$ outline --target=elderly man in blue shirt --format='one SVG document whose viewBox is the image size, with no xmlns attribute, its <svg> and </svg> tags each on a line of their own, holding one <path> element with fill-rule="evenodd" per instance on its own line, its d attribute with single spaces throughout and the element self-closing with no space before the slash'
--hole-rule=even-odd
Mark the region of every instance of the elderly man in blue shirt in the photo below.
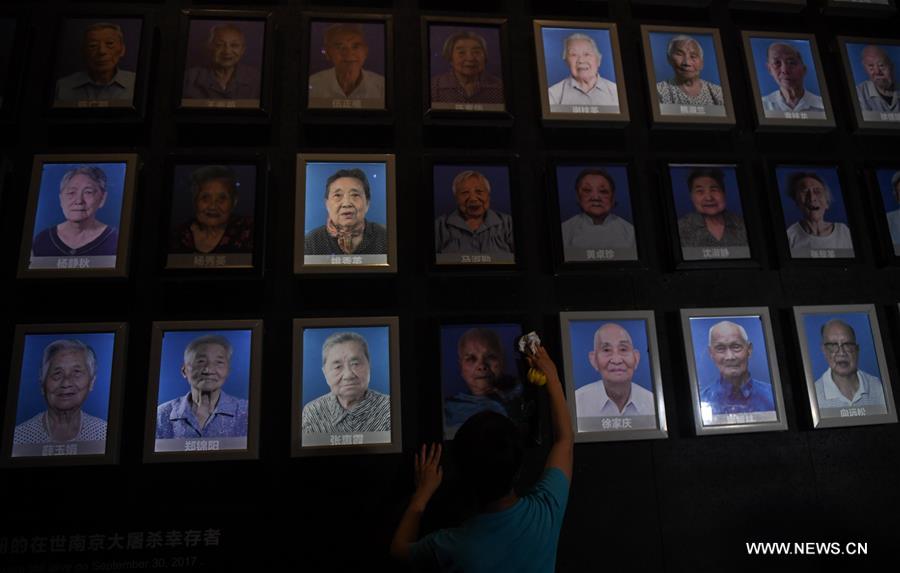
<svg viewBox="0 0 900 573">
<path fill-rule="evenodd" d="M 749 371 L 749 360 L 752 354 L 753 346 L 748 337 L 746 330 L 740 325 L 730 321 L 721 321 L 710 328 L 708 351 L 720 374 L 718 379 L 702 388 L 700 394 L 701 409 L 710 408 L 712 415 L 766 412 L 775 410 L 772 385 L 753 378 Z"/>
<path fill-rule="evenodd" d="M 55 102 L 104 101 L 110 106 L 131 106 L 133 99 L 136 73 L 119 68 L 119 63 L 126 53 L 126 46 L 123 32 L 120 26 L 114 23 L 101 22 L 90 25 L 83 33 L 82 52 L 86 69 L 59 79 L 56 84 Z"/>
</svg>

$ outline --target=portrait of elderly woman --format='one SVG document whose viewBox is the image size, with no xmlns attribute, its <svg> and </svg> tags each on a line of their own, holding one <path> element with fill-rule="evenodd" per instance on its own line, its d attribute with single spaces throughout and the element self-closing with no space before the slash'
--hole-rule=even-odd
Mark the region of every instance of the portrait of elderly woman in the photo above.
<svg viewBox="0 0 900 573">
<path fill-rule="evenodd" d="M 166 332 L 164 338 L 164 358 L 161 365 L 162 370 L 176 366 L 165 357 L 177 355 L 181 340 L 186 337 L 190 339 L 183 348 L 183 360 L 179 369 L 179 374 L 188 388 L 186 393 L 160 404 L 157 409 L 155 435 L 157 440 L 203 438 L 231 438 L 246 437 L 248 429 L 248 399 L 227 394 L 223 389 L 231 374 L 234 355 L 234 346 L 229 338 L 220 334 L 203 334 L 197 337 L 195 332 Z M 160 395 L 171 392 L 171 388 L 162 383 L 163 377 L 175 379 L 175 375 L 161 371 Z M 249 339 L 251 331 L 236 331 L 235 336 L 244 335 Z M 247 381 L 239 379 L 231 384 L 236 387 Z M 173 338 L 167 350 L 165 340 L 168 336 Z M 242 356 L 241 360 L 246 361 L 248 357 Z"/>
<path fill-rule="evenodd" d="M 678 229 L 683 257 L 688 260 L 710 258 L 710 253 L 723 253 L 722 247 L 727 247 L 728 257 L 718 256 L 714 258 L 745 258 L 749 256 L 748 238 L 743 218 L 740 214 L 729 209 L 729 199 L 736 209 L 740 208 L 739 196 L 729 197 L 727 192 L 728 186 L 725 180 L 730 179 L 735 187 L 737 182 L 733 166 L 692 166 L 672 165 L 670 170 L 678 215 Z M 689 197 L 690 207 L 685 206 L 685 196 Z M 733 189 L 731 194 L 736 194 L 738 189 Z"/>
<path fill-rule="evenodd" d="M 508 168 L 504 166 L 480 166 L 478 170 L 446 165 L 434 167 L 435 194 L 440 193 L 449 186 L 452 190 L 453 211 L 439 215 L 435 222 L 435 246 L 438 262 L 461 262 L 461 255 L 490 255 L 490 262 L 514 262 L 514 240 L 512 216 L 492 208 L 492 179 L 501 184 L 500 195 L 493 198 L 501 200 L 508 206 Z M 449 197 L 443 196 L 435 199 L 435 210 L 440 211 L 450 206 Z M 452 183 L 447 185 L 451 176 Z"/>
<path fill-rule="evenodd" d="M 778 168 L 777 172 L 783 191 L 793 202 L 794 208 L 785 204 L 785 224 L 789 223 L 791 217 L 799 215 L 799 219 L 788 226 L 786 230 L 791 256 L 795 258 L 846 257 L 854 257 L 854 251 L 850 229 L 845 223 L 827 220 L 829 208 L 836 207 L 840 212 L 839 217 L 845 218 L 841 201 L 839 183 L 835 169 L 806 170 L 802 169 Z"/>
<path fill-rule="evenodd" d="M 119 235 L 114 223 L 121 214 L 103 206 L 114 201 L 120 205 L 125 172 L 124 165 L 81 165 L 45 164 L 41 180 L 41 188 L 35 222 L 35 228 L 42 228 L 34 237 L 31 247 L 32 269 L 37 257 L 113 257 L 109 264 L 101 264 L 93 266 L 115 266 Z M 59 220 L 58 209 L 62 210 L 63 221 L 44 227 L 47 221 Z M 58 197 L 51 198 L 56 176 Z M 98 217 L 101 213 L 108 218 L 109 224 Z M 114 193 L 117 197 L 111 198 Z"/>
<path fill-rule="evenodd" d="M 321 374 L 328 386 L 328 393 L 311 399 L 303 406 L 301 431 L 302 435 L 315 434 L 349 434 L 367 432 L 389 432 L 391 428 L 391 411 L 390 396 L 373 388 L 373 371 L 384 376 L 385 369 L 374 363 L 366 336 L 359 332 L 337 330 L 326 337 L 321 345 Z M 374 358 L 376 362 L 387 360 L 386 338 L 382 336 L 378 340 L 385 340 L 384 348 L 374 347 L 378 352 Z M 387 388 L 388 380 L 376 380 L 378 387 Z M 311 385 L 304 375 L 304 394 Z M 310 347 L 307 352 L 311 359 L 315 348 Z M 376 328 L 386 334 L 387 327 Z M 304 439 L 304 445 L 316 441 Z M 384 441 L 390 441 L 390 436 L 386 435 Z"/>
<path fill-rule="evenodd" d="M 500 42 L 499 27 L 481 27 L 465 29 L 451 26 L 431 25 L 429 29 L 431 52 L 431 107 L 435 109 L 471 109 L 460 104 L 474 104 L 471 110 L 480 111 L 505 111 L 504 89 L 500 67 Z"/>
<path fill-rule="evenodd" d="M 442 327 L 442 383 L 444 398 L 444 439 L 452 439 L 459 427 L 474 414 L 484 411 L 493 411 L 508 417 L 518 425 L 525 423 L 527 409 L 522 385 L 514 374 L 514 367 L 504 355 L 504 339 L 510 347 L 519 331 L 517 325 L 493 325 L 489 327 Z"/>
<path fill-rule="evenodd" d="M 344 103 L 358 104 L 351 107 L 370 108 L 385 108 L 385 79 L 383 74 L 385 61 L 384 46 L 384 24 L 375 22 L 315 22 L 311 24 L 310 41 L 309 108 L 332 108 Z M 372 45 L 372 58 L 370 59 L 370 38 Z M 377 66 L 378 72 L 371 68 Z"/>
<path fill-rule="evenodd" d="M 256 167 L 252 165 L 225 166 L 221 165 L 180 165 L 175 168 L 175 189 L 172 205 L 172 219 L 174 226 L 170 235 L 169 254 L 208 254 L 253 253 L 254 229 L 253 208 Z"/>
<path fill-rule="evenodd" d="M 605 45 L 609 46 L 609 31 L 597 29 L 573 30 L 565 30 L 567 35 L 560 41 L 555 39 L 563 29 L 545 28 L 541 30 L 545 48 L 545 62 L 547 66 L 547 83 L 554 82 L 548 89 L 550 112 L 565 112 L 572 111 L 572 106 L 603 106 L 597 111 L 619 113 L 619 96 L 616 82 L 601 76 L 601 66 L 604 60 L 604 54 L 598 46 L 594 36 L 601 37 Z M 558 50 L 554 59 L 563 63 L 563 69 L 552 60 L 548 61 L 554 48 Z M 612 68 L 609 64 L 606 68 L 613 72 Z"/>
<path fill-rule="evenodd" d="M 681 114 L 681 106 L 701 106 L 705 112 L 724 116 L 726 103 L 722 86 L 715 81 L 719 79 L 718 61 L 713 34 L 694 34 L 650 32 L 649 36 L 651 45 L 654 49 L 654 70 L 657 82 L 655 87 L 661 114 Z M 660 50 L 665 44 L 665 62 L 661 62 L 661 55 L 655 51 Z M 709 66 L 705 65 L 709 58 Z M 707 45 L 706 51 L 703 44 Z"/>
<path fill-rule="evenodd" d="M 386 226 L 365 218 L 372 204 L 372 195 L 369 179 L 365 171 L 359 168 L 341 168 L 327 176 L 324 187 L 324 201 L 326 220 L 324 224 L 306 233 L 304 241 L 304 255 L 363 255 L 386 254 L 388 250 L 388 235 Z M 315 199 L 312 190 L 308 185 L 307 190 L 307 202 Z"/>
<path fill-rule="evenodd" d="M 107 437 L 107 421 L 84 411 L 85 404 L 95 387 L 98 377 L 98 358 L 92 346 L 76 338 L 56 338 L 57 335 L 31 335 L 26 337 L 26 351 L 41 356 L 38 372 L 23 372 L 20 396 L 29 392 L 36 379 L 45 409 L 15 426 L 13 440 L 13 455 L 30 455 L 29 448 L 19 448 L 18 453 L 16 446 L 40 444 L 58 444 L 78 442 L 104 442 Z M 24 399 L 20 398 L 19 411 L 23 409 Z M 27 357 L 23 362 L 26 367 L 30 361 Z M 43 346 L 46 339 L 52 340 Z"/>
<path fill-rule="evenodd" d="M 571 215 L 562 222 L 561 229 L 565 260 L 596 260 L 594 250 L 611 251 L 612 258 L 619 260 L 636 260 L 635 230 L 630 220 L 631 212 L 628 191 L 627 167 L 621 165 L 575 167 L 563 166 L 557 168 L 557 179 L 559 186 L 560 211 L 562 216 Z M 617 179 L 625 188 L 617 190 Z"/>
<path fill-rule="evenodd" d="M 229 100 L 237 107 L 259 107 L 261 84 L 260 70 L 263 62 L 265 23 L 261 21 L 217 21 L 201 19 L 193 19 L 190 24 L 185 71 L 183 81 L 182 106 L 206 106 L 208 100 Z"/>
</svg>

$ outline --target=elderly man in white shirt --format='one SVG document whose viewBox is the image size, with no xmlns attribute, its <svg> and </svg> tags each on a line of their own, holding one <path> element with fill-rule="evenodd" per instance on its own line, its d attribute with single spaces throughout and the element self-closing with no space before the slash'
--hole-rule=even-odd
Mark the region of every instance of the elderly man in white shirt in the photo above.
<svg viewBox="0 0 900 573">
<path fill-rule="evenodd" d="M 878 378 L 858 369 L 859 348 L 853 328 L 843 320 L 833 319 L 825 323 L 821 329 L 823 353 L 829 365 L 824 374 L 814 383 L 817 402 L 820 409 L 866 406 L 886 406 L 882 383 Z"/>
<path fill-rule="evenodd" d="M 792 112 L 811 111 L 825 112 L 822 97 L 805 90 L 804 81 L 807 72 L 807 68 L 799 51 L 786 43 L 774 42 L 767 48 L 767 70 L 779 87 L 776 91 L 762 97 L 763 110 L 768 111 Z"/>
</svg>

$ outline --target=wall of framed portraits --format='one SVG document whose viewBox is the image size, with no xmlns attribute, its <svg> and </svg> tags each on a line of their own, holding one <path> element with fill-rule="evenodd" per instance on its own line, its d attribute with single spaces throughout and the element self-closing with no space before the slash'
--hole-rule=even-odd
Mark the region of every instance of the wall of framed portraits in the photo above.
<svg viewBox="0 0 900 573">
<path fill-rule="evenodd" d="M 537 479 L 550 442 L 546 396 L 525 381 L 517 337 L 536 330 L 560 368 L 577 433 L 575 474 L 557 556 L 559 571 L 587 571 L 617 563 L 622 571 L 765 568 L 777 562 L 747 553 L 745 542 L 868 542 L 868 556 L 843 557 L 849 566 L 875 558 L 895 539 L 900 448 L 895 392 L 900 382 L 900 47 L 895 1 L 391 0 L 234 2 L 13 0 L 0 7 L 0 264 L 4 295 L 0 358 L 3 370 L 0 564 L 11 567 L 143 563 L 145 568 L 391 569 L 387 547 L 412 486 L 411 453 L 421 442 L 448 440 L 471 414 L 488 408 L 511 417 L 528 443 L 523 485 Z M 462 521 L 469 510 L 451 466 L 423 524 L 425 531 Z"/>
</svg>

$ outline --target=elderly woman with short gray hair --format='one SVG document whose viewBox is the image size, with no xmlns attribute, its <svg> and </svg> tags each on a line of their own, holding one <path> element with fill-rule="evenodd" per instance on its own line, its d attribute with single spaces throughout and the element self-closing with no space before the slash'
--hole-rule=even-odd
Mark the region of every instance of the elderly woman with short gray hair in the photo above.
<svg viewBox="0 0 900 573">
<path fill-rule="evenodd" d="M 706 81 L 701 78 L 701 74 L 704 67 L 704 54 L 702 46 L 695 38 L 685 35 L 677 35 L 670 39 L 667 45 L 667 60 L 674 73 L 672 78 L 658 82 L 656 86 L 660 104 L 669 104 L 703 106 L 724 106 L 724 98 L 721 86 Z"/>
</svg>

